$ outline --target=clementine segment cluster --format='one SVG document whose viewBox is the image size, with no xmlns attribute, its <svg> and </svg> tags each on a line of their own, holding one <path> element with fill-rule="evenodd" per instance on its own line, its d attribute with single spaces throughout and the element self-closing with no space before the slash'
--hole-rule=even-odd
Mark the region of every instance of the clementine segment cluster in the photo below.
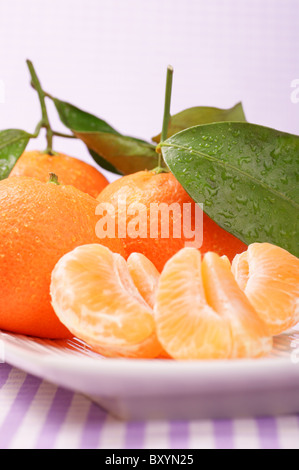
<svg viewBox="0 0 299 470">
<path fill-rule="evenodd" d="M 61 153 L 56 153 L 53 155 L 38 151 L 26 151 L 20 157 L 10 174 L 10 177 L 26 176 L 35 178 L 43 182 L 47 182 L 49 177 L 49 172 L 58 175 L 60 183 L 64 185 L 71 185 L 95 198 L 99 195 L 102 190 L 108 185 L 108 181 L 104 175 L 94 167 L 80 160 Z"/>
<path fill-rule="evenodd" d="M 261 356 L 269 352 L 272 347 L 272 339 L 267 334 L 255 311 L 242 291 L 238 286 L 225 260 L 221 259 L 217 254 L 210 252 L 203 256 L 203 261 L 198 250 L 191 248 L 184 248 L 168 261 L 161 275 L 155 308 L 155 316 L 158 336 L 162 344 L 172 357 L 176 359 L 197 359 L 255 357 Z"/>
<path fill-rule="evenodd" d="M 0 182 L 0 274 L 1 284 L 0 307 L 0 328 L 12 332 L 48 338 L 61 338 L 70 337 L 71 333 L 58 319 L 51 305 L 49 289 L 52 270 L 59 259 L 66 253 L 81 245 L 98 242 L 95 232 L 96 217 L 95 212 L 97 204 L 96 199 L 71 186 L 57 185 L 53 183 L 43 183 L 31 177 L 6 178 Z"/>
<path fill-rule="evenodd" d="M 277 335 L 294 326 L 299 322 L 299 259 L 285 250 L 277 246 L 267 243 L 254 243 L 249 246 L 247 251 L 235 257 L 232 264 L 232 269 L 235 277 L 239 285 L 243 290 L 271 335 Z"/>
<path fill-rule="evenodd" d="M 111 204 L 115 211 L 111 216 L 116 227 L 115 233 L 120 235 L 123 246 L 122 255 L 127 259 L 132 252 L 139 252 L 145 255 L 157 268 L 161 272 L 166 262 L 176 253 L 185 246 L 186 242 L 192 242 L 192 238 L 189 238 L 195 230 L 203 231 L 203 243 L 200 249 L 201 253 L 212 251 L 222 255 L 226 255 L 231 261 L 236 254 L 244 251 L 247 247 L 244 243 L 223 229 L 204 213 L 202 214 L 203 222 L 200 227 L 196 227 L 195 212 L 195 203 L 171 173 L 161 173 L 157 174 L 153 171 L 141 171 L 118 179 L 107 186 L 98 197 L 99 204 Z M 164 235 L 161 230 L 161 218 L 159 212 L 157 224 L 158 230 L 156 236 L 152 236 L 151 228 L 153 223 L 150 207 L 163 204 L 170 208 L 176 203 L 180 209 L 180 215 L 174 211 L 169 210 L 169 234 Z M 129 230 L 119 230 L 122 220 L 126 219 L 126 228 L 133 224 L 135 216 L 134 207 L 138 213 L 140 206 L 146 208 L 146 215 L 143 219 L 145 227 L 145 236 L 136 229 L 136 237 L 130 236 Z M 117 251 L 115 245 L 116 238 L 103 236 L 99 241 L 113 251 Z M 184 205 L 190 208 L 190 229 L 188 234 L 184 227 L 184 220 L 183 216 Z M 180 237 L 171 229 L 178 223 L 180 230 Z M 174 219 L 182 215 L 179 221 Z"/>
<path fill-rule="evenodd" d="M 247 251 L 234 259 L 232 267 L 227 257 L 210 252 L 203 255 L 195 248 L 182 248 L 166 262 L 160 275 L 151 261 L 141 254 L 132 253 L 127 260 L 102 245 L 95 244 L 79 247 L 63 256 L 58 262 L 52 274 L 51 293 L 53 306 L 60 321 L 74 334 L 105 356 L 147 358 L 167 357 L 179 360 L 255 358 L 269 354 L 272 348 L 273 332 L 269 328 L 269 324 L 280 324 L 279 332 L 298 322 L 298 284 L 299 276 L 298 259 L 290 256 L 280 248 L 264 243 L 250 245 Z M 238 275 L 238 263 L 247 256 L 249 268 Z M 277 294 L 270 299 L 271 311 L 262 311 L 260 305 L 266 304 L 274 288 Z M 256 289 L 260 294 L 261 303 L 255 302 L 252 293 Z M 281 321 L 281 312 L 284 308 L 286 298 L 288 302 L 283 325 Z M 255 274 L 257 274 L 251 292 L 246 290 Z"/>
<path fill-rule="evenodd" d="M 97 244 L 79 247 L 72 252 L 63 256 L 54 269 L 52 276 L 51 289 L 52 303 L 56 313 L 61 322 L 66 325 L 73 334 L 92 346 L 95 350 L 108 357 L 139 357 L 150 358 L 157 357 L 162 349 L 156 335 L 155 326 L 152 309 L 139 292 L 131 277 L 126 261 L 118 254 L 101 245 Z M 135 272 L 135 279 L 139 277 L 139 266 Z"/>
</svg>

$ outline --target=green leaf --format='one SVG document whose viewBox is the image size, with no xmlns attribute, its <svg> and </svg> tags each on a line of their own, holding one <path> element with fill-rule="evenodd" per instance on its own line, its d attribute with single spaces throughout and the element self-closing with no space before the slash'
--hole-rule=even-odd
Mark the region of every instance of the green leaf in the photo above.
<svg viewBox="0 0 299 470">
<path fill-rule="evenodd" d="M 218 122 L 231 121 L 237 121 L 241 122 L 246 120 L 242 104 L 238 103 L 230 109 L 223 109 L 212 107 L 192 107 L 172 116 L 171 118 L 167 136 L 168 138 L 182 130 L 198 125 Z M 161 134 L 160 134 L 152 139 L 155 143 L 160 143 L 161 138 Z"/>
<path fill-rule="evenodd" d="M 10 129 L 6 130 L 0 131 L 0 180 L 7 178 L 12 170 L 18 159 L 24 151 L 32 135 L 22 130 L 14 129 Z"/>
<path fill-rule="evenodd" d="M 156 167 L 158 161 L 155 147 L 150 144 L 125 136 L 119 136 L 107 133 L 93 132 L 85 133 L 74 131 L 74 134 L 86 144 L 88 148 L 95 152 L 114 166 L 121 174 L 129 174 L 146 169 L 150 170 Z"/>
<path fill-rule="evenodd" d="M 89 152 L 92 157 L 95 161 L 100 166 L 104 169 L 111 172 L 112 173 L 117 174 L 122 176 L 123 174 L 117 170 L 114 166 L 91 149 L 88 149 Z"/>
<path fill-rule="evenodd" d="M 167 165 L 188 193 L 196 202 L 204 204 L 204 210 L 215 222 L 247 244 L 255 242 L 269 242 L 284 248 L 298 257 L 299 253 L 298 236 L 299 226 L 299 193 L 298 189 L 299 175 L 299 137 L 269 128 L 247 123 L 224 122 L 193 127 L 178 133 L 161 144 L 162 153 Z"/>
<path fill-rule="evenodd" d="M 107 123 L 101 119 L 78 108 L 68 103 L 52 98 L 63 124 L 71 130 L 75 136 L 84 142 L 97 163 L 107 169 L 107 164 L 112 169 L 114 168 L 116 173 L 121 174 L 128 174 L 146 169 L 151 170 L 157 166 L 158 158 L 154 145 L 143 140 L 132 137 L 122 135 Z M 103 164 L 104 159 L 107 163 Z"/>
<path fill-rule="evenodd" d="M 76 107 L 69 103 L 59 100 L 55 98 L 52 98 L 61 120 L 63 124 L 71 130 L 83 132 L 106 132 L 118 135 L 120 135 L 116 130 L 107 123 L 101 119 Z"/>
</svg>

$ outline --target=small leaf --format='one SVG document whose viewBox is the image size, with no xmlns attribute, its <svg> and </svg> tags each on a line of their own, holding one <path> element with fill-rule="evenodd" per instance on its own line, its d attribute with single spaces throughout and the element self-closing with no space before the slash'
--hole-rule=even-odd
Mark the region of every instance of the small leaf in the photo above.
<svg viewBox="0 0 299 470">
<path fill-rule="evenodd" d="M 255 242 L 268 242 L 278 245 L 299 257 L 298 233 L 299 229 L 299 193 L 298 189 L 299 173 L 299 137 L 272 129 L 248 123 L 223 122 L 193 127 L 178 133 L 161 144 L 163 157 L 170 169 L 191 197 L 196 201 L 204 204 L 204 210 L 215 222 L 247 244 Z"/>
<path fill-rule="evenodd" d="M 22 130 L 14 129 L 10 129 L 6 130 L 0 131 L 0 180 L 7 178 L 12 170 L 18 159 L 24 151 L 32 135 Z"/>
<path fill-rule="evenodd" d="M 241 122 L 246 120 L 243 108 L 241 103 L 237 103 L 235 106 L 229 109 L 223 109 L 212 107 L 192 107 L 172 116 L 171 118 L 167 136 L 168 138 L 182 130 L 198 125 L 218 122 L 231 121 L 237 121 Z M 161 138 L 161 134 L 160 134 L 152 139 L 155 143 L 160 143 Z"/>
<path fill-rule="evenodd" d="M 150 170 L 157 166 L 158 157 L 154 145 L 143 140 L 132 137 L 122 135 L 107 123 L 93 115 L 81 110 L 70 104 L 53 98 L 54 103 L 63 124 L 71 130 L 75 136 L 84 142 L 95 160 L 100 165 L 104 168 L 103 159 L 119 174 L 128 174 L 146 169 Z"/>
<path fill-rule="evenodd" d="M 106 132 L 118 135 L 121 135 L 107 123 L 101 119 L 76 107 L 69 103 L 53 98 L 53 101 L 58 112 L 60 118 L 63 124 L 71 130 L 79 131 L 84 132 Z"/>
</svg>

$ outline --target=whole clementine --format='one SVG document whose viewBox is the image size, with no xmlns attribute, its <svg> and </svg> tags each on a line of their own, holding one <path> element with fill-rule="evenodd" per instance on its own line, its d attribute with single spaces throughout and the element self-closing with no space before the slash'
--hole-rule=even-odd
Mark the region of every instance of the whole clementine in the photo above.
<svg viewBox="0 0 299 470">
<path fill-rule="evenodd" d="M 65 338 L 70 336 L 70 332 L 58 319 L 51 305 L 50 292 L 51 273 L 55 265 L 63 255 L 78 246 L 98 242 L 95 232 L 95 227 L 97 218 L 95 214 L 97 203 L 96 199 L 71 186 L 58 185 L 51 182 L 43 183 L 33 178 L 28 177 L 7 178 L 0 182 L 0 283 L 1 287 L 0 304 L 0 328 L 16 333 L 40 337 L 55 338 Z"/>
<path fill-rule="evenodd" d="M 173 211 L 169 211 L 169 236 L 164 236 L 161 230 L 161 217 L 159 226 L 160 230 L 156 237 L 151 236 L 151 205 L 164 204 L 169 208 L 175 203 L 179 204 L 181 216 L 185 203 L 191 208 L 190 225 L 190 230 L 195 232 L 195 203 L 179 183 L 171 172 L 140 171 L 129 175 L 124 176 L 109 184 L 97 198 L 99 203 L 103 204 L 103 208 L 109 204 L 114 208 L 112 218 L 117 227 L 115 236 L 108 237 L 103 229 L 103 236 L 97 231 L 101 243 L 105 245 L 113 251 L 117 251 L 116 245 L 121 237 L 124 252 L 123 256 L 127 258 L 132 252 L 140 252 L 153 262 L 157 269 L 161 272 L 166 262 L 190 241 L 183 229 L 183 217 L 179 220 L 181 236 L 177 236 L 176 232 L 171 230 L 178 215 Z M 220 255 L 226 255 L 231 261 L 236 254 L 244 251 L 247 247 L 244 243 L 231 234 L 220 227 L 209 217 L 203 212 L 202 228 L 203 242 L 199 250 L 203 253 L 213 251 Z M 136 215 L 128 211 L 128 207 L 137 208 L 146 207 L 146 214 L 140 217 L 139 223 L 143 219 L 146 229 L 146 233 L 135 231 L 136 236 L 129 236 L 128 230 L 119 234 L 119 227 L 126 219 L 126 228 L 133 225 Z"/>
<path fill-rule="evenodd" d="M 33 177 L 43 182 L 47 182 L 49 173 L 54 173 L 58 175 L 61 184 L 74 186 L 78 189 L 96 198 L 99 194 L 109 183 L 105 176 L 93 166 L 76 158 L 60 153 L 52 155 L 39 151 L 25 151 L 18 160 L 9 177 L 22 176 Z"/>
</svg>

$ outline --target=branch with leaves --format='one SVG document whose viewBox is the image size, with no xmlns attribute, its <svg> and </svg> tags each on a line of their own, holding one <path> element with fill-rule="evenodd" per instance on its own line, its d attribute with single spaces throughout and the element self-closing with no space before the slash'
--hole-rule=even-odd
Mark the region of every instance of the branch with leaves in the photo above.
<svg viewBox="0 0 299 470">
<path fill-rule="evenodd" d="M 46 130 L 46 154 L 55 154 L 53 143 L 54 136 L 78 139 L 83 142 L 94 160 L 101 167 L 120 176 L 143 170 L 171 171 L 184 188 L 195 201 L 204 204 L 204 211 L 223 228 L 248 244 L 257 241 L 275 243 L 299 257 L 298 243 L 299 205 L 298 181 L 299 177 L 299 137 L 272 129 L 247 122 L 242 105 L 238 103 L 229 109 L 201 106 L 189 108 L 175 115 L 170 115 L 173 69 L 169 66 L 167 70 L 164 115 L 162 133 L 153 137 L 151 142 L 122 134 L 104 120 L 55 97 L 43 90 L 32 62 L 27 60 L 31 82 L 38 95 L 41 107 L 41 118 L 32 134 L 20 129 L 11 129 L 0 131 L 0 179 L 7 178 L 30 140 L 38 137 L 42 128 Z M 45 101 L 50 99 L 54 104 L 61 122 L 69 130 L 68 134 L 56 131 L 51 128 Z"/>
</svg>

